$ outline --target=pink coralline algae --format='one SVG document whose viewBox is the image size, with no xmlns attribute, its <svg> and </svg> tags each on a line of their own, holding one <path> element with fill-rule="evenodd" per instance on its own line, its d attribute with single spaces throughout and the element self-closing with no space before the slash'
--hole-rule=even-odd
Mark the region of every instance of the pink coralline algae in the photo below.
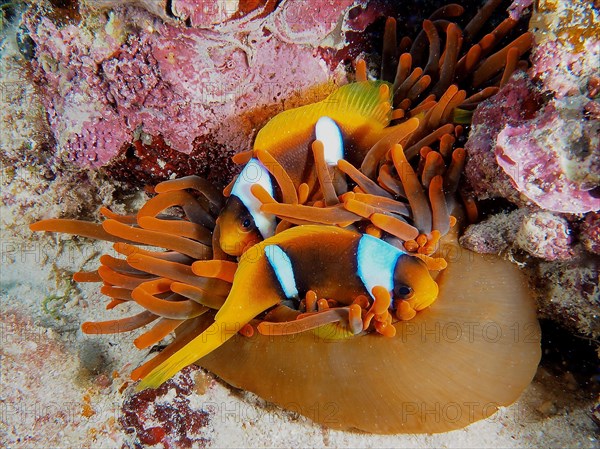
<svg viewBox="0 0 600 449">
<path fill-rule="evenodd" d="M 508 9 L 509 15 L 513 20 L 518 20 L 527 14 L 531 9 L 533 4 L 533 0 L 514 0 Z"/>
<path fill-rule="evenodd" d="M 135 140 L 151 141 L 158 136 L 172 149 L 190 155 L 195 149 L 194 140 L 201 138 L 236 151 L 248 149 L 254 134 L 270 116 L 289 106 L 284 103 L 295 98 L 297 103 L 309 103 L 324 97 L 332 88 L 331 81 L 343 82 L 343 68 L 333 74 L 318 50 L 320 46 L 344 46 L 344 32 L 338 28 L 338 18 L 344 18 L 353 2 L 348 1 L 285 2 L 273 10 L 275 2 L 266 2 L 250 11 L 252 2 L 237 5 L 248 10 L 228 11 L 228 2 L 214 2 L 218 11 L 206 10 L 212 2 L 175 1 L 170 3 L 172 17 L 164 20 L 146 10 L 133 6 L 115 6 L 115 2 L 99 2 L 104 7 L 113 7 L 104 14 L 84 14 L 82 24 L 58 25 L 45 17 L 40 20 L 33 7 L 26 21 L 31 37 L 36 45 L 36 55 L 33 61 L 34 75 L 40 86 L 51 129 L 60 152 L 80 166 L 94 168 L 106 165 Z M 146 7 L 147 2 L 126 2 Z"/>
<path fill-rule="evenodd" d="M 556 213 L 581 214 L 600 209 L 598 190 L 600 183 L 600 117 L 596 112 L 600 107 L 597 90 L 600 52 L 600 38 L 592 30 L 597 29 L 598 13 L 589 2 L 546 2 L 535 10 L 530 23 L 530 29 L 535 35 L 535 43 L 531 56 L 532 66 L 526 74 L 515 75 L 500 93 L 479 107 L 473 116 L 473 129 L 466 146 L 469 156 L 466 172 L 466 177 L 474 195 L 479 199 L 502 197 L 519 206 L 535 207 Z M 512 8 L 528 7 L 529 1 L 514 1 Z"/>
<path fill-rule="evenodd" d="M 564 213 L 583 213 L 600 209 L 600 199 L 590 191 L 596 184 L 600 169 L 599 123 L 567 117 L 557 111 L 553 103 L 548 103 L 534 120 L 515 126 L 507 125 L 497 136 L 495 153 L 497 163 L 512 180 L 520 192 L 542 209 Z M 568 110 L 563 107 L 561 112 Z"/>
<path fill-rule="evenodd" d="M 498 134 L 508 125 L 517 126 L 524 121 L 530 119 L 538 108 L 538 100 L 533 91 L 533 87 L 525 73 L 521 72 L 513 76 L 509 83 L 492 98 L 480 104 L 473 116 L 469 138 L 465 146 L 468 156 L 465 172 L 465 177 L 473 194 L 480 200 L 497 197 L 506 198 L 517 204 L 521 203 L 519 192 L 515 189 L 508 176 L 497 163 L 494 151 Z"/>
<path fill-rule="evenodd" d="M 479 198 L 503 197 L 519 205 L 525 205 L 531 202 L 543 209 L 563 213 L 582 213 L 600 209 L 600 199 L 596 197 L 593 189 L 600 181 L 600 167 L 599 122 L 591 120 L 582 120 L 583 107 L 572 101 L 565 106 L 563 100 L 555 100 L 540 107 L 540 97 L 524 73 L 516 76 L 492 99 L 480 106 L 474 114 L 471 135 L 465 147 L 469 155 L 466 172 L 474 193 Z"/>
</svg>

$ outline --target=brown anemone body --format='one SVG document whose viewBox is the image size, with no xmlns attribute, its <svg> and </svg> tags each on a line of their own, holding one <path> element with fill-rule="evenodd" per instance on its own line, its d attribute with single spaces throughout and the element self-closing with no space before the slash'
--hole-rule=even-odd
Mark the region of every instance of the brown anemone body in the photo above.
<svg viewBox="0 0 600 449">
<path fill-rule="evenodd" d="M 257 333 L 250 338 L 237 336 L 197 362 L 233 386 L 252 392 L 291 411 L 299 413 L 321 424 L 338 429 L 354 429 L 374 433 L 436 433 L 458 429 L 491 415 L 500 407 L 513 403 L 533 378 L 540 358 L 540 333 L 533 302 L 523 276 L 513 264 L 499 258 L 479 255 L 461 248 L 454 239 L 443 246 L 448 255 L 448 266 L 437 278 L 441 291 L 435 303 L 410 321 L 396 323 L 396 336 L 390 339 L 374 333 L 341 340 L 324 340 L 309 332 L 285 336 L 265 336 Z M 204 316 L 198 322 L 209 324 Z"/>
</svg>

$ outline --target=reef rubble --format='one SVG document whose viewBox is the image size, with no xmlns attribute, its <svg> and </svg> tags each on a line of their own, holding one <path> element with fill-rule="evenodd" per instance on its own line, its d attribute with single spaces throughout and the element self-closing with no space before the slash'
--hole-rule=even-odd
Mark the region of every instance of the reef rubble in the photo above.
<svg viewBox="0 0 600 449">
<path fill-rule="evenodd" d="M 578 333 L 593 338 L 600 336 L 600 292 L 598 281 L 600 274 L 598 212 L 600 208 L 600 117 L 596 112 L 600 107 L 598 88 L 600 77 L 600 38 L 592 30 L 597 30 L 600 22 L 598 8 L 591 2 L 568 2 L 540 1 L 533 12 L 529 27 L 536 37 L 531 54 L 532 65 L 527 71 L 514 75 L 498 94 L 481 105 L 474 113 L 470 137 L 465 146 L 469 156 L 465 172 L 465 195 L 472 196 L 481 202 L 484 220 L 467 228 L 460 243 L 476 252 L 508 254 L 530 274 L 536 289 L 541 316 L 548 317 Z"/>
</svg>

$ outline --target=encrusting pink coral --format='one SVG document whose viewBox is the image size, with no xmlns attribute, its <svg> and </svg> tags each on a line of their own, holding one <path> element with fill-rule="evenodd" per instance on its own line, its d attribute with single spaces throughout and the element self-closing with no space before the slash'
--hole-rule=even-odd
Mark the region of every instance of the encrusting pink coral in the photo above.
<svg viewBox="0 0 600 449">
<path fill-rule="evenodd" d="M 515 126 L 507 124 L 497 137 L 495 154 L 497 163 L 516 185 L 517 190 L 544 210 L 565 213 L 583 213 L 600 209 L 600 199 L 590 191 L 594 182 L 578 183 L 570 179 L 569 165 L 574 164 L 569 158 L 577 159 L 571 153 L 577 151 L 576 143 L 592 151 L 591 159 L 596 155 L 600 155 L 598 132 L 600 128 L 597 124 L 561 117 L 552 103 L 548 103 L 538 114 L 536 118 Z"/>
<path fill-rule="evenodd" d="M 583 121 L 556 100 L 542 106 L 542 100 L 525 74 L 515 75 L 497 95 L 483 103 L 474 113 L 470 137 L 465 146 L 468 156 L 465 173 L 474 194 L 480 199 L 501 197 L 519 205 L 526 205 L 532 202 L 542 209 L 562 213 L 583 213 L 600 209 L 600 200 L 593 191 L 599 168 L 596 161 L 600 151 L 598 134 L 599 124 L 594 120 Z"/>
<path fill-rule="evenodd" d="M 160 137 L 174 150 L 188 154 L 193 151 L 195 139 L 209 137 L 217 143 L 240 150 L 249 149 L 253 134 L 267 118 L 286 107 L 280 100 L 306 102 L 319 100 L 333 90 L 329 69 L 315 48 L 335 28 L 337 18 L 348 10 L 348 3 L 337 3 L 321 10 L 329 19 L 322 23 L 315 18 L 292 11 L 302 5 L 292 2 L 284 8 L 278 8 L 277 16 L 249 13 L 238 20 L 231 16 L 231 28 L 218 31 L 200 28 L 205 24 L 202 18 L 210 16 L 197 5 L 192 11 L 190 2 L 173 2 L 172 6 L 193 26 L 187 28 L 183 22 L 163 21 L 144 10 L 131 6 L 117 6 L 105 15 L 81 24 L 58 25 L 45 17 L 40 20 L 33 9 L 25 19 L 29 33 L 36 45 L 36 56 L 32 63 L 53 133 L 61 151 L 77 164 L 86 167 L 99 167 L 108 163 L 133 141 Z M 283 35 L 301 25 L 309 33 L 312 46 L 292 43 Z M 280 70 L 281 65 L 294 61 L 295 72 Z M 304 98 L 293 100 L 301 92 Z"/>
</svg>

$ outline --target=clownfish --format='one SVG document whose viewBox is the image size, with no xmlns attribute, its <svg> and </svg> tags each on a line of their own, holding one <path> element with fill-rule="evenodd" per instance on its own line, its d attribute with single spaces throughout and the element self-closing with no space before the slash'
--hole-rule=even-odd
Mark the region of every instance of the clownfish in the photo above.
<svg viewBox="0 0 600 449">
<path fill-rule="evenodd" d="M 306 225 L 289 229 L 263 241 L 244 252 L 240 259 L 231 290 L 225 302 L 215 316 L 215 322 L 206 330 L 148 374 L 138 386 L 138 390 L 157 387 L 184 367 L 195 362 L 219 347 L 232 337 L 240 328 L 265 311 L 282 304 L 297 304 L 308 291 L 314 291 L 319 297 L 333 299 L 342 305 L 350 305 L 360 295 L 369 296 L 374 299 L 378 288 L 383 289 L 394 299 L 407 302 L 415 310 L 422 310 L 434 302 L 438 294 L 438 286 L 424 263 L 419 259 L 375 237 L 332 226 Z M 346 332 L 344 336 L 360 333 L 359 331 Z"/>
<path fill-rule="evenodd" d="M 379 141 L 395 133 L 403 135 L 417 127 L 418 119 L 411 119 L 409 125 L 388 126 L 391 119 L 391 97 L 389 83 L 378 81 L 362 81 L 345 85 L 320 102 L 282 112 L 269 121 L 258 133 L 249 159 L 234 183 L 224 208 L 219 215 L 220 245 L 225 252 L 233 256 L 240 256 L 246 248 L 275 234 L 276 216 L 261 212 L 260 203 L 250 192 L 251 185 L 258 183 L 272 196 L 283 177 L 291 187 L 293 197 L 303 182 L 312 190 L 316 183 L 317 176 L 311 145 L 317 140 L 323 144 L 325 163 L 335 176 L 338 161 L 342 159 L 356 165 L 360 164 L 369 150 Z M 290 203 L 296 202 L 298 198 L 292 198 Z"/>
<path fill-rule="evenodd" d="M 275 189 L 270 173 L 261 161 L 253 157 L 246 164 L 234 183 L 229 197 L 224 208 L 219 215 L 220 237 L 220 246 L 227 253 L 234 256 L 240 256 L 246 249 L 257 243 L 274 235 L 276 227 L 276 220 L 275 215 L 260 211 L 261 203 L 251 192 L 251 187 L 257 184 L 263 187 L 269 195 L 274 196 Z M 325 163 L 334 170 L 339 160 L 344 158 L 344 145 L 341 131 L 335 121 L 329 117 L 325 116 L 319 119 L 315 126 L 315 139 L 323 142 Z"/>
</svg>

